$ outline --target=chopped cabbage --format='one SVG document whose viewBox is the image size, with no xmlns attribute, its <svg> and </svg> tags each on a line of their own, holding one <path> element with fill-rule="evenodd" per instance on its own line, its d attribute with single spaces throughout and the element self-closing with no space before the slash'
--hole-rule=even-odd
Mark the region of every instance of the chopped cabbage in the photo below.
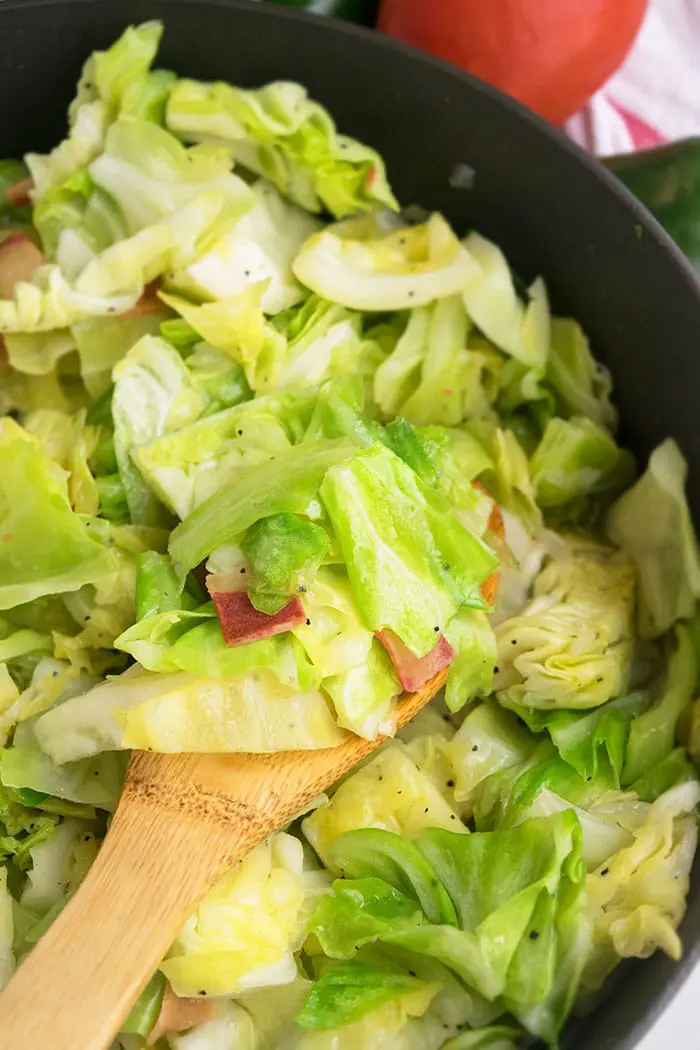
<svg viewBox="0 0 700 1050">
<path fill-rule="evenodd" d="M 479 267 L 469 252 L 459 242 L 441 215 L 434 214 L 424 225 L 387 230 L 376 216 L 347 220 L 313 235 L 301 248 L 293 264 L 293 271 L 298 280 L 323 298 L 357 310 L 376 311 L 411 309 L 462 292 L 479 272 Z"/>
<path fill-rule="evenodd" d="M 596 990 L 621 958 L 647 957 L 660 947 L 674 959 L 680 958 L 681 946 L 676 932 L 685 911 L 690 868 L 697 844 L 697 826 L 694 810 L 700 798 L 700 787 L 696 781 L 679 786 L 666 793 L 650 806 L 643 806 L 632 827 L 634 841 L 607 859 L 587 880 L 588 908 L 593 924 L 593 946 L 583 974 L 584 987 Z"/>
<path fill-rule="evenodd" d="M 499 506 L 510 511 L 519 518 L 531 535 L 537 534 L 542 528 L 542 515 L 537 503 L 526 454 L 513 431 L 500 428 L 487 421 L 475 421 L 467 425 L 466 430 L 482 447 L 489 461 L 479 473 L 479 479 Z"/>
<path fill-rule="evenodd" d="M 551 318 L 551 341 L 548 368 L 548 378 L 556 392 L 566 415 L 586 417 L 599 426 L 612 430 L 616 422 L 616 412 L 610 401 L 612 383 L 607 369 L 593 358 L 586 338 L 579 324 L 571 319 Z"/>
<path fill-rule="evenodd" d="M 0 549 L 0 608 L 6 609 L 45 595 L 73 591 L 106 575 L 116 566 L 113 553 L 91 537 L 88 526 L 71 509 L 64 474 L 36 439 L 7 416 L 0 422 L 0 458 L 2 465 L 0 480 L 0 515 L 3 539 Z"/>
<path fill-rule="evenodd" d="M 162 33 L 162 25 L 152 20 L 137 27 L 128 27 L 119 39 L 107 51 L 94 53 L 85 64 L 77 93 L 69 112 L 70 130 L 67 138 L 48 155 L 29 154 L 26 160 L 35 185 L 35 195 L 38 200 L 54 185 L 76 168 L 83 167 L 101 152 L 108 127 L 113 117 L 125 104 L 131 93 L 138 92 L 146 82 L 145 78 L 155 57 Z"/>
<path fill-rule="evenodd" d="M 68 475 L 68 493 L 71 505 L 78 514 L 94 516 L 98 513 L 99 499 L 98 487 L 89 467 L 89 461 L 96 449 L 99 436 L 99 430 L 86 424 L 86 413 L 82 411 L 72 416 L 59 410 L 42 409 L 25 416 L 25 428 L 40 441 L 53 459 Z"/>
<path fill-rule="evenodd" d="M 70 330 L 60 329 L 56 331 L 40 332 L 34 334 L 18 332 L 5 334 L 4 341 L 10 365 L 17 371 L 34 376 L 51 374 L 60 360 L 75 351 L 77 347 L 76 341 Z"/>
<path fill-rule="evenodd" d="M 339 217 L 380 204 L 395 207 L 396 203 L 386 180 L 383 162 L 376 152 L 356 141 L 338 133 L 330 116 L 324 108 L 309 98 L 305 89 L 294 83 L 274 82 L 258 90 L 248 91 L 222 83 L 206 84 L 181 79 L 170 94 L 166 117 L 168 127 L 185 141 L 225 143 L 232 147 L 236 161 L 274 183 L 282 194 L 309 211 L 318 212 L 325 208 Z"/>
<path fill-rule="evenodd" d="M 267 405 L 263 398 L 255 400 L 209 415 L 181 428 L 153 439 L 135 449 L 132 456 L 148 485 L 167 506 L 182 519 L 186 518 L 194 509 L 233 479 L 241 468 L 265 462 L 290 446 L 287 430 L 275 405 Z"/>
<path fill-rule="evenodd" d="M 652 454 L 646 471 L 633 487 L 623 494 L 610 511 L 607 522 L 607 531 L 610 539 L 627 553 L 637 566 L 639 585 L 638 624 L 641 637 L 657 637 L 669 629 L 676 621 L 691 616 L 700 595 L 700 560 L 695 536 L 685 495 L 686 463 L 675 442 L 670 439 L 658 447 Z"/>
<path fill-rule="evenodd" d="M 183 576 L 218 548 L 239 538 L 251 524 L 263 517 L 278 513 L 308 513 L 318 507 L 318 489 L 329 468 L 350 458 L 356 449 L 347 438 L 315 444 L 295 446 L 278 454 L 264 464 L 251 464 L 241 468 L 234 479 L 199 505 L 171 534 L 169 550 L 176 566 Z"/>
<path fill-rule="evenodd" d="M 294 955 L 304 937 L 304 904 L 309 874 L 305 872 L 302 846 L 298 839 L 281 832 L 259 846 L 238 865 L 218 880 L 185 923 L 161 967 L 177 994 L 183 996 L 234 996 L 254 988 L 288 985 L 297 977 L 297 967 Z"/>
<path fill-rule="evenodd" d="M 116 366 L 114 372 L 115 383 L 111 409 L 115 428 L 115 452 L 131 518 L 135 524 L 160 525 L 164 520 L 160 506 L 140 474 L 133 457 L 136 450 L 164 434 L 190 423 L 201 415 L 207 406 L 206 396 L 194 386 L 189 370 L 176 351 L 160 337 L 144 336 Z"/>
<path fill-rule="evenodd" d="M 441 794 L 398 745 L 390 745 L 379 756 L 343 782 L 330 800 L 304 819 L 303 826 L 304 834 L 324 862 L 328 864 L 333 843 L 345 832 L 360 827 L 379 827 L 398 834 L 414 836 L 427 827 L 439 827 L 462 832 L 467 832 Z"/>
<path fill-rule="evenodd" d="M 256 198 L 252 208 L 240 218 L 232 230 L 220 238 L 212 247 L 184 269 L 169 276 L 168 283 L 171 288 L 196 299 L 207 300 L 226 300 L 234 298 L 250 284 L 267 282 L 260 301 L 261 309 L 270 316 L 295 305 L 302 300 L 303 293 L 292 273 L 292 262 L 303 242 L 319 229 L 319 223 L 304 211 L 286 201 L 269 182 L 261 178 L 251 187 Z"/>
<path fill-rule="evenodd" d="M 632 566 L 609 548 L 584 539 L 570 539 L 566 557 L 552 559 L 535 579 L 533 598 L 519 614 L 499 624 L 496 630 L 499 669 L 494 679 L 494 689 L 511 703 L 526 708 L 584 708 L 595 707 L 626 692 L 632 656 L 635 576 Z"/>
<path fill-rule="evenodd" d="M 530 469 L 536 497 L 540 506 L 550 508 L 559 507 L 576 501 L 580 503 L 602 492 L 618 489 L 631 480 L 631 464 L 626 454 L 622 452 L 606 431 L 585 417 L 573 417 L 569 420 L 554 418 L 548 423 L 541 440 L 530 460 Z"/>
<path fill-rule="evenodd" d="M 168 270 L 185 266 L 200 254 L 210 239 L 223 231 L 230 223 L 235 209 L 223 190 L 206 190 L 175 212 L 126 239 L 118 241 L 87 260 L 73 280 L 68 280 L 57 264 L 42 265 L 33 273 L 31 281 L 20 281 L 15 284 L 13 299 L 0 299 L 0 333 L 27 332 L 43 332 L 66 327 L 90 317 L 125 313 L 135 307 L 148 283 Z"/>
<path fill-rule="evenodd" d="M 663 680 L 658 686 L 654 702 L 638 715 L 631 723 L 625 756 L 625 763 L 622 776 L 625 784 L 632 784 L 670 754 L 673 748 L 677 724 L 683 712 L 690 704 L 694 694 L 698 673 L 698 658 L 690 631 L 687 626 L 678 626 L 675 633 L 675 648 L 670 657 Z"/>
<path fill-rule="evenodd" d="M 516 293 L 508 264 L 497 246 L 476 233 L 471 233 L 463 244 L 480 268 L 479 276 L 464 289 L 464 298 L 468 314 L 481 331 L 498 347 L 526 365 L 543 372 L 548 359 L 550 336 L 550 320 L 548 300 L 543 281 L 539 277 L 528 290 L 528 304 L 524 305 Z"/>
<path fill-rule="evenodd" d="M 455 514 L 446 508 L 436 493 L 429 490 L 400 458 L 382 446 L 373 446 L 346 463 L 331 467 L 321 485 L 321 496 L 342 550 L 358 608 L 367 626 L 376 631 L 390 627 L 415 654 L 423 656 L 437 643 L 436 635 L 442 632 L 461 605 L 484 607 L 479 587 L 499 563 L 491 551 L 459 522 Z"/>
<path fill-rule="evenodd" d="M 577 819 L 571 812 L 530 820 L 519 827 L 496 832 L 460 835 L 438 829 L 425 830 L 413 844 L 388 832 L 367 829 L 345 833 L 332 846 L 332 861 L 345 875 L 333 885 L 333 894 L 322 899 L 310 927 L 326 954 L 339 959 L 352 958 L 362 945 L 387 943 L 436 960 L 447 966 L 478 994 L 491 1001 L 502 997 L 502 1008 L 511 1011 L 532 1034 L 554 1042 L 575 997 L 590 943 L 590 927 L 586 917 L 585 871 L 580 860 L 580 832 Z M 437 905 L 437 890 L 447 891 L 452 914 L 427 913 Z"/>
<path fill-rule="evenodd" d="M 469 713 L 456 733 L 444 750 L 449 756 L 454 773 L 454 795 L 457 802 L 472 804 L 476 787 L 492 774 L 523 763 L 533 749 L 532 738 L 513 716 L 493 705 L 481 704 Z"/>
<path fill-rule="evenodd" d="M 34 727 L 40 746 L 59 765 L 118 748 L 135 748 L 174 752 L 211 752 L 234 751 L 261 752 L 330 747 L 342 742 L 344 735 L 331 714 L 327 699 L 317 690 L 302 692 L 281 682 L 274 672 L 265 668 L 248 671 L 226 679 L 203 678 L 184 672 L 158 674 L 137 668 L 112 679 L 42 715 Z"/>
<path fill-rule="evenodd" d="M 67 820 L 59 826 L 52 837 L 33 846 L 31 850 L 32 867 L 27 876 L 27 882 L 21 896 L 21 905 L 41 913 L 45 913 L 66 901 L 79 887 L 97 853 L 97 844 L 90 825 L 83 820 Z"/>
<path fill-rule="evenodd" d="M 416 425 L 440 423 L 448 426 L 459 424 L 465 416 L 465 405 L 470 395 L 469 352 L 467 348 L 468 320 L 460 295 L 453 295 L 411 311 L 406 328 L 391 354 L 380 365 L 374 377 L 374 398 L 385 416 L 401 415 Z"/>
<path fill-rule="evenodd" d="M 185 205 L 202 193 L 215 190 L 223 194 L 233 207 L 232 217 L 246 212 L 254 204 L 254 197 L 245 182 L 231 172 L 233 162 L 229 151 L 224 147 L 200 146 L 187 149 L 172 135 L 152 122 L 130 118 L 116 121 L 108 130 L 102 153 L 90 165 L 89 172 L 93 182 L 116 202 L 126 220 L 129 233 L 133 234 L 156 223 Z"/>
<path fill-rule="evenodd" d="M 112 812 L 116 809 L 123 782 L 126 766 L 123 755 L 107 752 L 93 758 L 58 766 L 38 746 L 31 723 L 23 722 L 16 730 L 12 746 L 0 752 L 0 780 L 5 787 L 36 792 Z"/>
</svg>

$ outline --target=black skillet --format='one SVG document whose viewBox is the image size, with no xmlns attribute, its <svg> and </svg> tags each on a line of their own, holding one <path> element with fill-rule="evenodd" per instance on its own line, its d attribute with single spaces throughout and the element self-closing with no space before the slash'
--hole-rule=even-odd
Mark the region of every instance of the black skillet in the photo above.
<svg viewBox="0 0 700 1050">
<path fill-rule="evenodd" d="M 0 0 L 0 157 L 51 148 L 63 135 L 66 110 L 83 60 L 92 50 L 109 45 L 126 25 L 153 17 L 164 19 L 167 33 L 158 62 L 184 75 L 207 79 L 223 78 L 248 87 L 277 78 L 301 81 L 331 112 L 344 132 L 369 142 L 384 156 L 398 199 L 443 211 L 459 232 L 474 227 L 498 242 L 523 279 L 544 275 L 556 309 L 582 321 L 597 355 L 611 367 L 623 424 L 622 439 L 643 459 L 654 445 L 670 434 L 677 439 L 690 464 L 690 493 L 696 519 L 700 518 L 700 442 L 696 425 L 700 392 L 700 289 L 695 276 L 673 243 L 613 177 L 534 115 L 470 76 L 376 34 L 276 7 L 230 0 Z M 688 914 L 681 929 L 687 955 L 676 965 L 661 954 L 624 968 L 612 992 L 592 1015 L 571 1025 L 563 1040 L 566 1050 L 633 1050 L 700 959 L 700 881 L 696 874 Z"/>
</svg>

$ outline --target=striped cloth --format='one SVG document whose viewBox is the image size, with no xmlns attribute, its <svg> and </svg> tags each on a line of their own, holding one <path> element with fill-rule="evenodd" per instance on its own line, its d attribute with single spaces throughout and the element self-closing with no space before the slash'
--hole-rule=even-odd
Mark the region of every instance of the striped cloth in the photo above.
<svg viewBox="0 0 700 1050">
<path fill-rule="evenodd" d="M 601 156 L 634 151 L 692 135 L 700 135 L 700 0 L 650 0 L 650 6 L 639 36 L 624 65 L 587 106 L 568 121 L 566 129 L 570 136 L 586 149 Z"/>
</svg>

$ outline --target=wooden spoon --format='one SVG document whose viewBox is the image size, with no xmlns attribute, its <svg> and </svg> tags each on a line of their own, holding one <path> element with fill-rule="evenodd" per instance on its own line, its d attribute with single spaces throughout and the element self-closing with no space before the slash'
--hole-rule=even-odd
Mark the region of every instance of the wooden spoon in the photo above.
<svg viewBox="0 0 700 1050">
<path fill-rule="evenodd" d="M 106 1050 L 136 998 L 159 965 L 185 920 L 218 876 L 276 830 L 285 826 L 322 792 L 384 742 L 348 735 L 348 740 L 335 748 L 260 755 L 169 755 L 139 751 L 132 754 L 121 799 L 105 841 L 82 886 L 17 971 L 0 997 L 0 1050 Z M 403 695 L 397 707 L 397 725 L 402 728 L 443 686 L 448 675 L 445 669 L 416 693 Z"/>
<path fill-rule="evenodd" d="M 217 878 L 264 839 L 299 815 L 316 797 L 375 750 L 386 738 L 369 741 L 350 734 L 345 742 L 331 749 L 258 755 L 169 755 L 139 751 L 132 754 L 121 799 L 103 846 L 80 889 L 23 962 L 0 997 L 0 1050 L 107 1050 L 129 1010 L 174 941 L 184 921 Z M 414 694 L 403 694 L 397 706 L 396 725 L 400 729 L 444 686 L 448 672 L 444 669 Z M 503 521 L 495 504 L 488 527 L 503 539 Z M 499 578 L 496 573 L 481 588 L 486 599 L 493 603 Z"/>
</svg>

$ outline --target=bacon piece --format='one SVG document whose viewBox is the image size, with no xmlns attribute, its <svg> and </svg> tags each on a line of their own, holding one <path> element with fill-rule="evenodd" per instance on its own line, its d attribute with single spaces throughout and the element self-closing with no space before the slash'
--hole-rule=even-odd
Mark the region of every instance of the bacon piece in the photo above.
<svg viewBox="0 0 700 1050">
<path fill-rule="evenodd" d="M 164 313 L 164 308 L 162 303 L 158 300 L 144 295 L 130 310 L 120 315 L 121 318 L 128 319 L 137 318 L 149 314 L 153 314 Z"/>
<path fill-rule="evenodd" d="M 415 692 L 444 668 L 448 666 L 454 661 L 456 654 L 447 639 L 441 635 L 436 645 L 423 657 L 416 657 L 397 635 L 388 628 L 374 633 L 384 646 L 391 659 L 403 689 L 408 692 Z"/>
<path fill-rule="evenodd" d="M 165 304 L 159 299 L 157 294 L 160 287 L 160 281 L 157 279 L 147 284 L 141 297 L 132 309 L 121 315 L 122 318 L 134 318 L 153 313 L 161 313 L 165 312 Z"/>
<path fill-rule="evenodd" d="M 276 613 L 270 615 L 259 611 L 254 607 L 245 591 L 212 592 L 212 595 L 227 646 L 235 646 L 267 638 L 290 629 L 305 622 L 306 616 L 300 599 L 296 596 Z"/>
<path fill-rule="evenodd" d="M 159 1016 L 148 1038 L 148 1045 L 152 1046 L 165 1036 L 169 1034 L 185 1031 L 197 1025 L 205 1023 L 213 1018 L 215 1014 L 215 1003 L 212 999 L 200 998 L 182 998 L 177 996 L 168 981 L 164 995 Z"/>
<path fill-rule="evenodd" d="M 16 282 L 30 280 L 36 269 L 46 261 L 38 247 L 22 232 L 16 230 L 0 242 L 0 298 L 9 299 L 13 297 Z"/>
<path fill-rule="evenodd" d="M 30 177 L 26 177 L 10 185 L 5 191 L 5 196 L 8 201 L 15 206 L 25 206 L 31 203 L 30 193 L 34 188 L 34 180 Z"/>
<path fill-rule="evenodd" d="M 500 507 L 494 501 L 487 527 L 487 528 L 503 541 L 505 537 L 504 525 Z M 481 591 L 483 598 L 491 605 L 493 605 L 497 594 L 499 582 L 499 571 L 497 570 L 482 584 Z"/>
<path fill-rule="evenodd" d="M 494 533 L 502 542 L 505 538 L 505 533 L 503 520 L 500 508 L 494 500 L 487 526 L 487 531 Z M 493 605 L 498 591 L 499 575 L 499 570 L 497 570 L 482 584 L 481 591 L 484 600 Z M 473 487 L 485 492 L 484 486 L 478 481 L 472 481 Z"/>
</svg>

